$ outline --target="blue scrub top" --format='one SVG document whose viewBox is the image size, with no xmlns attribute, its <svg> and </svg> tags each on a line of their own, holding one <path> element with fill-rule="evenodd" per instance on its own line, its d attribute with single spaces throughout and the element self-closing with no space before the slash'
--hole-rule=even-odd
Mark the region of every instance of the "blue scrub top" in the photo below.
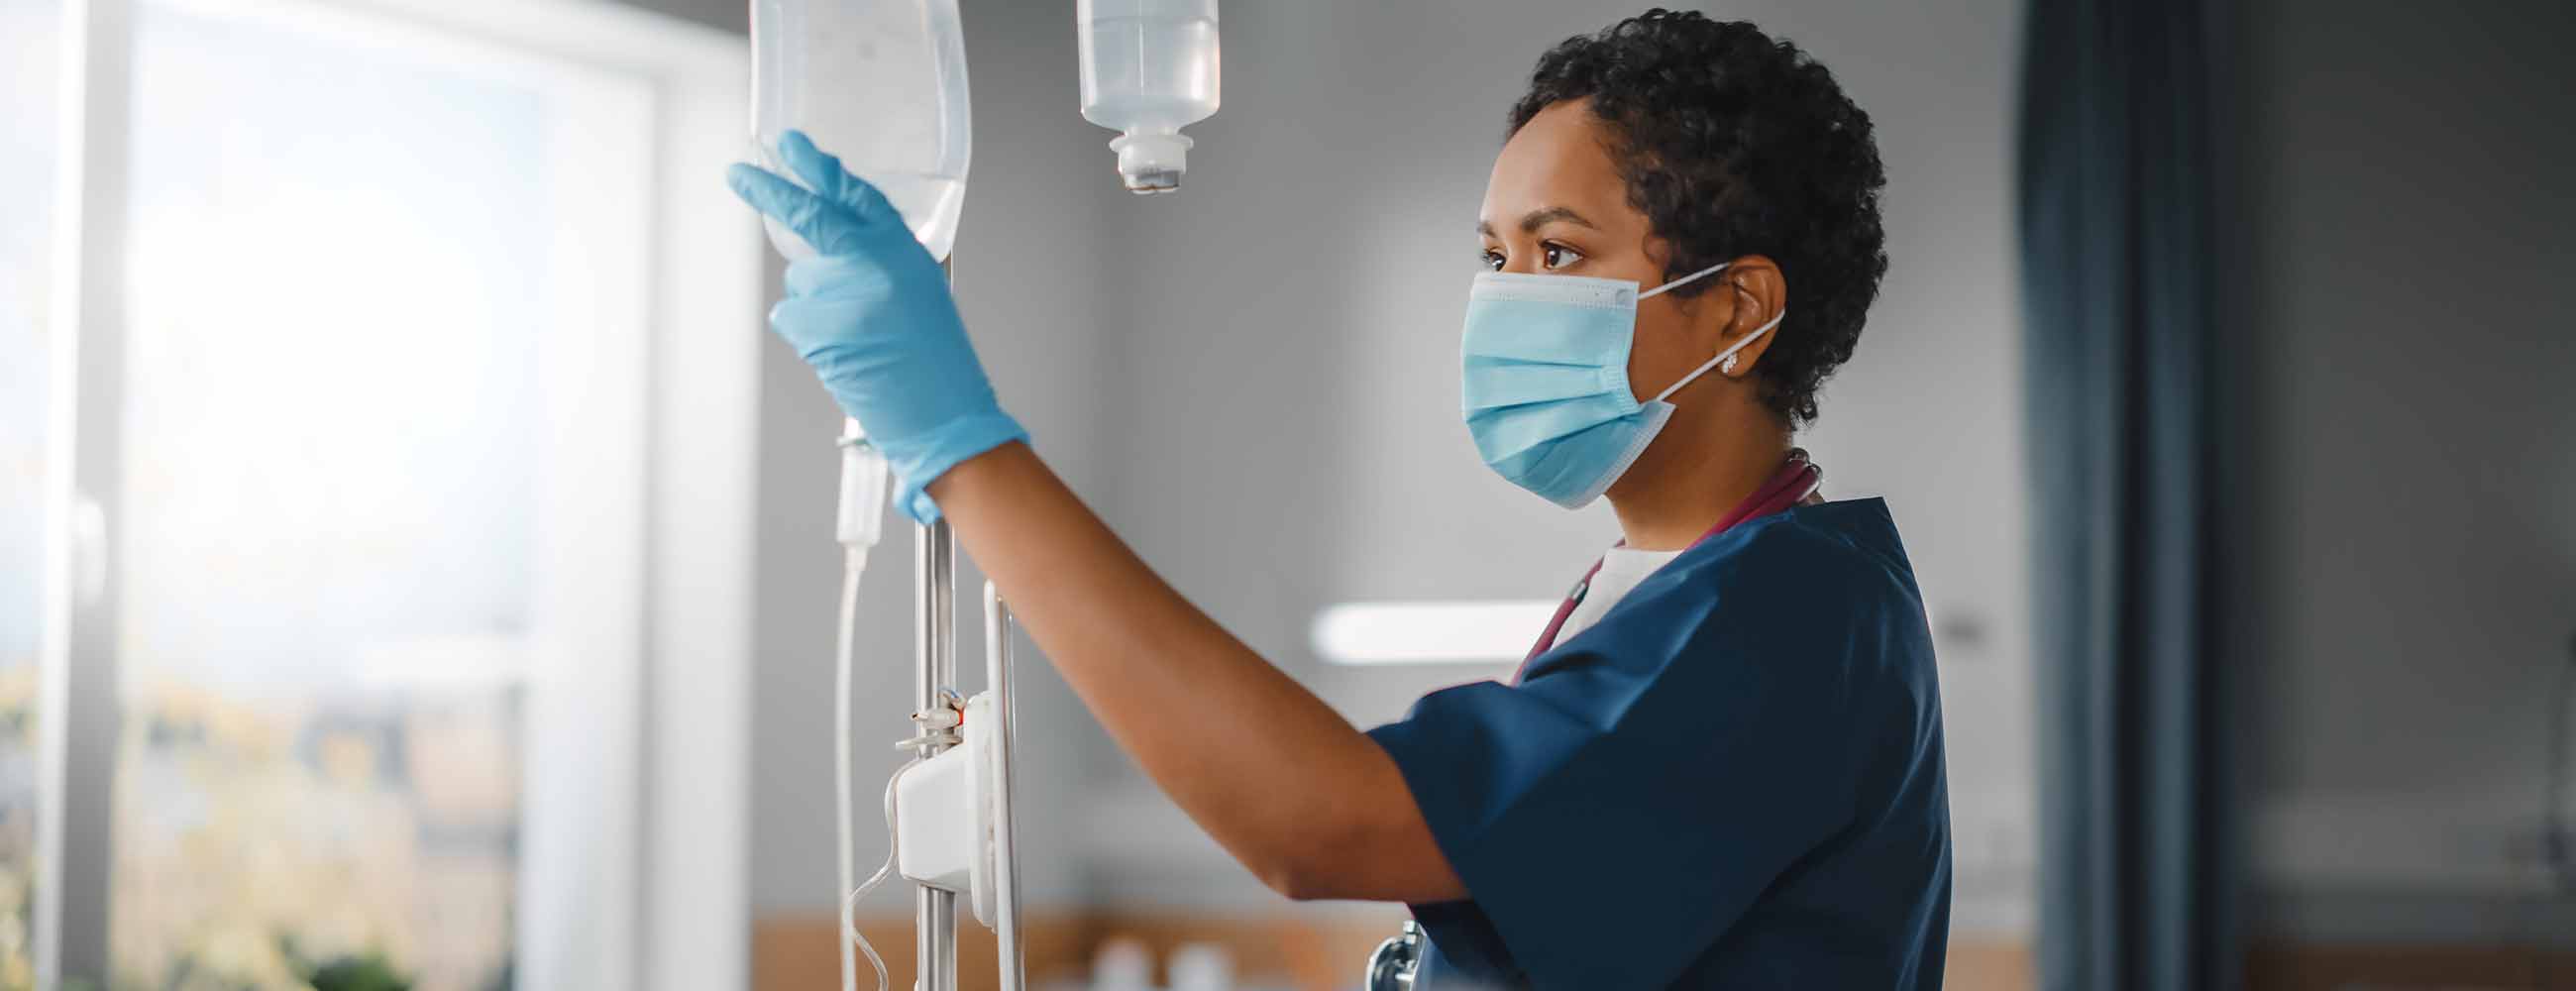
<svg viewBox="0 0 2576 991">
<path fill-rule="evenodd" d="M 1932 643 L 1912 570 L 1883 500 L 1871 499 L 1806 506 L 1742 523 L 1697 545 L 1641 582 L 1593 626 L 1533 661 L 1519 685 L 1479 682 L 1426 695 L 1405 719 L 1369 732 L 1397 763 L 1440 848 L 1471 894 L 1465 901 L 1411 906 L 1430 941 L 1416 988 L 1938 988 L 1942 980 L 1951 880 L 1942 729 Z"/>
</svg>

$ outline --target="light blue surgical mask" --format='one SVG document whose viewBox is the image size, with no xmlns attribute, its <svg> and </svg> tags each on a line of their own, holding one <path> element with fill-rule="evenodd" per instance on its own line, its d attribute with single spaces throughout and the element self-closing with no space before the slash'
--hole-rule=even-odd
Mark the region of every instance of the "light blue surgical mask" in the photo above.
<svg viewBox="0 0 2576 991">
<path fill-rule="evenodd" d="M 1643 292 L 1634 281 L 1572 276 L 1486 272 L 1478 274 L 1471 290 L 1463 338 L 1463 416 L 1484 462 L 1507 480 L 1565 508 L 1581 508 L 1600 496 L 1643 452 L 1674 412 L 1666 398 L 1778 326 L 1785 310 L 1646 402 L 1637 401 L 1627 376 L 1639 301 L 1724 270 L 1723 262 Z"/>
</svg>

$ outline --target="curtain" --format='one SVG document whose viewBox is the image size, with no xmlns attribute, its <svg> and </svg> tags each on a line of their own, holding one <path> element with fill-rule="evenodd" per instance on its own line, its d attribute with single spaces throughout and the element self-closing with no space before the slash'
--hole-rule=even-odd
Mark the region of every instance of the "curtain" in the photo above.
<svg viewBox="0 0 2576 991">
<path fill-rule="evenodd" d="M 2047 989 L 2195 989 L 2236 987 L 2218 673 L 2212 659 L 2213 405 L 2208 80 L 2203 11 L 2197 3 L 2035 0 L 2028 7 L 2021 85 L 2017 189 L 2024 286 L 2026 411 L 2033 488 L 2041 807 L 2039 978 Z"/>
</svg>

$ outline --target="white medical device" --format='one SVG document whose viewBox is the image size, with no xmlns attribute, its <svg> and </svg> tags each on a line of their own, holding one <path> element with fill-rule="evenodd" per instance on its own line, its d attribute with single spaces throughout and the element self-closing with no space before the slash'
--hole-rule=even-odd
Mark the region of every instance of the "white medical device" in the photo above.
<svg viewBox="0 0 2576 991">
<path fill-rule="evenodd" d="M 857 650 L 857 596 L 867 557 L 880 538 L 890 489 L 886 461 L 851 420 L 844 428 L 837 537 L 845 551 L 835 703 L 842 988 L 856 991 L 856 952 L 865 954 L 883 991 L 890 981 L 882 958 L 857 932 L 854 915 L 860 896 L 895 874 L 916 885 L 916 991 L 956 991 L 958 898 L 996 934 L 1002 991 L 1026 987 L 1019 928 L 1012 776 L 1011 614 L 989 581 L 984 588 L 985 692 L 960 696 L 955 661 L 955 541 L 945 520 L 916 528 L 913 733 L 896 745 L 915 754 L 887 784 L 884 815 L 892 841 L 885 864 L 855 884 L 852 786 L 851 670 Z M 770 166 L 779 134 L 798 128 L 887 195 L 924 246 L 945 264 L 951 258 L 972 150 L 967 74 L 957 0 L 750 0 L 754 56 L 754 135 L 760 159 Z M 1192 142 L 1178 130 L 1218 109 L 1217 0 L 1076 0 L 1085 119 L 1123 132 L 1111 142 L 1125 187 L 1142 194 L 1176 189 Z M 797 236 L 772 221 L 767 228 L 773 245 L 790 260 L 813 254 Z"/>
</svg>

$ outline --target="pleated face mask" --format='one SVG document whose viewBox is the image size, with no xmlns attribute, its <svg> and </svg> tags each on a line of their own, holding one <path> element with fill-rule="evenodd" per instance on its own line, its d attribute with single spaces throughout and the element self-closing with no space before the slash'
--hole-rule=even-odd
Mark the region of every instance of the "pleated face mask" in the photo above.
<svg viewBox="0 0 2576 991">
<path fill-rule="evenodd" d="M 1644 451 L 1675 409 L 1666 398 L 1777 326 L 1785 311 L 1647 401 L 1637 401 L 1627 376 L 1639 301 L 1723 270 L 1723 263 L 1642 292 L 1634 281 L 1572 276 L 1488 272 L 1478 274 L 1471 289 L 1463 337 L 1463 416 L 1484 462 L 1505 479 L 1567 509 L 1581 508 L 1600 496 Z"/>
</svg>

